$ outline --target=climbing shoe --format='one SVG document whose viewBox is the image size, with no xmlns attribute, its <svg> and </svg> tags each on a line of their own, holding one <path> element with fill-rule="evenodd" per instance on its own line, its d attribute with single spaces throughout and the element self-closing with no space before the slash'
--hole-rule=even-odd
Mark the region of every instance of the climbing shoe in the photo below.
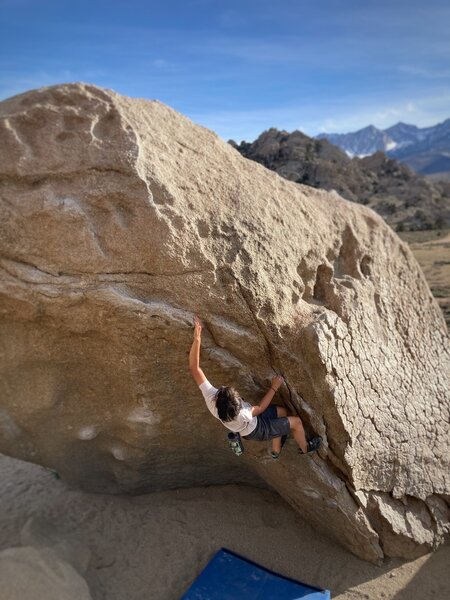
<svg viewBox="0 0 450 600">
<path fill-rule="evenodd" d="M 312 453 L 318 450 L 320 447 L 322 443 L 322 438 L 319 436 L 318 436 L 311 438 L 307 438 L 307 452 L 306 454 Z M 299 449 L 299 453 L 301 454 L 305 454 L 300 448 Z"/>
<path fill-rule="evenodd" d="M 277 460 L 279 457 L 281 453 L 281 450 L 278 452 L 271 451 L 271 455 L 272 459 Z M 282 449 L 286 442 L 288 436 L 287 435 L 283 435 L 281 438 L 281 448 Z"/>
<path fill-rule="evenodd" d="M 230 432 L 228 434 L 228 443 L 231 450 L 238 456 L 242 455 L 244 451 L 244 447 L 242 443 L 240 433 Z"/>
<path fill-rule="evenodd" d="M 310 440 L 308 440 L 308 452 L 314 452 L 319 449 L 322 444 L 322 439 L 319 434 L 318 436 L 313 438 Z"/>
<path fill-rule="evenodd" d="M 309 453 L 316 451 L 319 449 L 322 443 L 322 439 L 320 436 L 316 436 L 309 440 L 308 440 L 307 444 L 308 452 Z"/>
</svg>

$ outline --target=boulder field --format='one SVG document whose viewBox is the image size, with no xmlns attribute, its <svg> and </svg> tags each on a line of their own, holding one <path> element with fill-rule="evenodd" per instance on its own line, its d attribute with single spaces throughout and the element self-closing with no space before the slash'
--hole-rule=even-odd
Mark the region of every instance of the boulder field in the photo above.
<svg viewBox="0 0 450 600">
<path fill-rule="evenodd" d="M 386 556 L 415 557 L 441 544 L 449 528 L 450 467 L 449 428 L 450 351 L 444 319 L 409 248 L 373 211 L 331 193 L 290 182 L 244 157 L 213 133 L 159 102 L 130 98 L 84 82 L 40 88 L 0 102 L 0 452 L 55 469 L 65 481 L 87 490 L 110 493 L 142 493 L 171 488 L 236 482 L 273 488 L 306 519 L 364 559 L 376 562 Z M 274 373 L 284 374 L 287 384 L 275 398 L 301 417 L 308 432 L 322 435 L 325 444 L 318 455 L 301 456 L 290 438 L 277 462 L 269 457 L 265 443 L 245 442 L 245 453 L 238 458 L 227 448 L 226 429 L 211 416 L 187 368 L 195 314 L 204 321 L 201 366 L 213 385 L 233 385 L 252 404 L 261 400 Z M 236 506 L 237 519 L 253 507 Z"/>
</svg>

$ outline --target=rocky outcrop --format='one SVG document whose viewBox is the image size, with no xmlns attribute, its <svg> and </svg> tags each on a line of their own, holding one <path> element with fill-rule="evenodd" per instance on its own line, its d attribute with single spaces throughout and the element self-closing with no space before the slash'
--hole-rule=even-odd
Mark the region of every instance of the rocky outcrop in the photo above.
<svg viewBox="0 0 450 600">
<path fill-rule="evenodd" d="M 374 561 L 389 556 L 415 556 L 440 544 L 448 527 L 449 461 L 448 417 L 449 351 L 444 319 L 410 250 L 373 211 L 322 190 L 295 184 L 243 157 L 217 136 L 156 101 L 130 99 L 92 85 L 77 83 L 43 88 L 11 98 L 0 105 L 1 160 L 0 313 L 1 373 L 0 452 L 54 468 L 65 480 L 89 490 L 117 493 L 138 493 L 174 487 L 234 482 L 272 486 L 308 520 L 363 558 Z M 194 313 L 202 316 L 205 327 L 202 365 L 212 384 L 234 385 L 248 401 L 258 402 L 273 372 L 283 372 L 288 384 L 278 399 L 303 418 L 306 428 L 323 436 L 325 443 L 320 455 L 300 457 L 289 440 L 278 463 L 268 458 L 264 444 L 246 442 L 246 452 L 239 459 L 227 449 L 225 429 L 209 414 L 187 368 Z"/>
<path fill-rule="evenodd" d="M 2 587 L 2 600 L 9 600 L 84 600 L 91 600 L 89 589 L 83 576 L 89 563 L 90 552 L 73 533 L 69 537 L 60 532 L 49 523 L 41 519 L 30 518 L 21 530 L 21 538 L 22 546 L 5 549 L 0 552 L 0 579 Z"/>
<path fill-rule="evenodd" d="M 264 132 L 252 143 L 243 142 L 238 146 L 231 140 L 231 144 L 246 157 L 266 166 L 289 180 L 328 190 L 335 190 L 346 199 L 369 206 L 379 214 L 396 230 L 419 230 L 450 227 L 450 183 L 443 181 L 432 181 L 425 177 L 411 171 L 409 167 L 386 155 L 381 151 L 363 158 L 349 158 L 345 152 L 325 139 L 310 138 L 299 131 L 289 133 L 272 128 Z"/>
</svg>

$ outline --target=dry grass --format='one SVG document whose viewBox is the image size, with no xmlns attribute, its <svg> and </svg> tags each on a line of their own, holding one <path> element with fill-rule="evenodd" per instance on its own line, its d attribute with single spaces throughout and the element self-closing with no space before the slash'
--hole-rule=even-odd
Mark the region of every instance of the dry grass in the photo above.
<svg viewBox="0 0 450 600">
<path fill-rule="evenodd" d="M 437 300 L 443 311 L 448 327 L 450 327 L 450 229 L 440 230 L 405 232 L 399 233 L 400 237 L 409 244 L 411 249 L 420 265 L 428 282 L 434 296 Z"/>
</svg>

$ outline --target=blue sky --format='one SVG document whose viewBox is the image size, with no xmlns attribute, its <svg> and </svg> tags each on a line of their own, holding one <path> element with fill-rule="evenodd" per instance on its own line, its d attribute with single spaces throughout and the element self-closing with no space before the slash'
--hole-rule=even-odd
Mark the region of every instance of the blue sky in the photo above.
<svg viewBox="0 0 450 600">
<path fill-rule="evenodd" d="M 251 141 L 270 126 L 290 130 L 299 129 L 311 136 L 324 131 L 340 132 L 353 131 L 369 124 L 385 128 L 399 121 L 428 126 L 450 117 L 450 2 L 446 0 L 229 0 L 167 0 L 158 2 L 150 0 L 0 0 L 0 99 L 31 89 L 63 82 L 84 81 L 107 87 L 126 95 L 160 100 L 227 139 Z"/>
</svg>

